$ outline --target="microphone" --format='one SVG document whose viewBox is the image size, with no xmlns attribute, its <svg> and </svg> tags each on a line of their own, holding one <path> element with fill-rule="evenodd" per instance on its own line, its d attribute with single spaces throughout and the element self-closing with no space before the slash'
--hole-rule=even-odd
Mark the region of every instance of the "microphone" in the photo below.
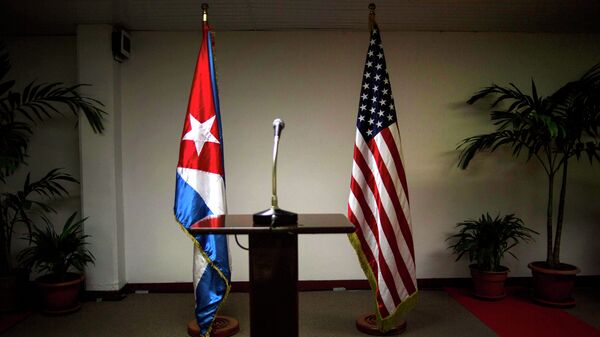
<svg viewBox="0 0 600 337">
<path fill-rule="evenodd" d="M 296 225 L 298 216 L 296 213 L 290 212 L 279 208 L 278 204 L 277 189 L 277 165 L 278 149 L 281 133 L 285 126 L 284 120 L 277 118 L 273 122 L 274 133 L 273 152 L 272 181 L 272 185 L 271 208 L 265 210 L 257 213 L 253 214 L 253 221 L 255 226 L 263 226 L 267 225 L 273 227 L 288 225 Z"/>
<path fill-rule="evenodd" d="M 285 126 L 285 124 L 283 120 L 278 118 L 273 121 L 274 134 L 276 137 L 280 137 L 281 133 Z"/>
</svg>

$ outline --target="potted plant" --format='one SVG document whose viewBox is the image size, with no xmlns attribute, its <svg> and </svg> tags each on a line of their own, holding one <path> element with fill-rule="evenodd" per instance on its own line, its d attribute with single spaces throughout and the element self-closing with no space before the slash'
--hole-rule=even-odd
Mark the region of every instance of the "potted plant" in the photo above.
<svg viewBox="0 0 600 337">
<path fill-rule="evenodd" d="M 18 230 L 30 235 L 34 216 L 54 212 L 53 208 L 48 205 L 47 200 L 65 197 L 68 193 L 65 184 L 78 182 L 65 171 L 56 169 L 50 171 L 40 179 L 32 179 L 28 174 L 20 190 L 10 191 L 6 185 L 14 173 L 26 164 L 28 146 L 35 126 L 42 122 L 63 115 L 65 111 L 76 115 L 83 114 L 95 132 L 101 133 L 103 129 L 103 117 L 104 113 L 101 102 L 77 92 L 82 85 L 65 86 L 61 83 L 39 84 L 32 82 L 19 91 L 14 90 L 15 81 L 7 78 L 10 68 L 9 56 L 5 44 L 0 40 L 0 181 L 2 193 L 0 193 L 0 312 L 16 310 L 21 302 L 18 297 L 19 291 L 18 285 L 29 278 L 28 271 L 20 272 L 13 262 L 14 253 L 12 249 L 13 236 Z"/>
<path fill-rule="evenodd" d="M 449 247 L 457 257 L 457 261 L 467 254 L 470 262 L 475 262 L 470 265 L 471 274 L 474 282 L 474 293 L 476 297 L 491 300 L 499 299 L 505 296 L 504 286 L 506 281 L 509 269 L 501 264 L 504 254 L 508 253 L 517 258 L 510 250 L 521 241 L 533 241 L 532 234 L 536 232 L 526 227 L 521 219 L 512 214 L 492 218 L 489 213 L 481 215 L 479 219 L 471 219 L 460 222 L 456 225 L 457 232 L 446 239 L 452 243 Z"/>
<path fill-rule="evenodd" d="M 585 158 L 591 163 L 600 159 L 600 64 L 596 64 L 579 79 L 568 83 L 546 98 L 538 95 L 534 81 L 532 79 L 531 94 L 527 95 L 513 84 L 507 87 L 502 87 L 494 84 L 478 92 L 467 101 L 472 104 L 485 97 L 492 96 L 496 100 L 492 103 L 490 117 L 497 130 L 490 133 L 478 135 L 464 139 L 458 147 L 461 151 L 459 157 L 459 167 L 466 169 L 476 154 L 482 151 L 492 152 L 501 147 L 510 147 L 515 158 L 523 154 L 527 161 L 534 159 L 542 166 L 547 177 L 548 187 L 546 214 L 547 253 L 546 260 L 529 263 L 534 279 L 534 298 L 541 303 L 559 306 L 567 306 L 576 304 L 571 296 L 572 287 L 579 268 L 573 265 L 560 262 L 560 254 L 565 208 L 569 164 L 574 160 Z M 558 177 L 560 185 L 558 200 L 554 196 L 555 182 Z M 554 219 L 555 208 L 558 214 Z"/>
<path fill-rule="evenodd" d="M 0 242 L 2 250 L 0 254 L 0 300 L 0 311 L 4 312 L 16 310 L 23 304 L 22 298 L 29 279 L 29 270 L 13 266 L 11 253 L 12 237 L 16 230 L 20 227 L 29 233 L 33 223 L 32 217 L 34 214 L 55 212 L 53 208 L 38 200 L 40 196 L 63 197 L 68 194 L 63 184 L 69 182 L 77 182 L 74 178 L 60 170 L 52 170 L 39 180 L 32 181 L 28 174 L 22 188 L 14 192 L 4 192 L 0 194 Z"/>
<path fill-rule="evenodd" d="M 82 225 L 86 219 L 76 220 L 77 212 L 75 212 L 66 221 L 61 232 L 57 233 L 54 225 L 44 216 L 45 227 L 41 228 L 33 226 L 29 239 L 32 244 L 19 253 L 19 259 L 27 268 L 39 270 L 43 275 L 36 279 L 36 283 L 41 297 L 42 309 L 45 313 L 58 314 L 69 313 L 79 309 L 78 296 L 84 280 L 83 272 L 86 265 L 94 262 L 94 255 L 86 248 L 88 235 L 84 235 Z"/>
</svg>

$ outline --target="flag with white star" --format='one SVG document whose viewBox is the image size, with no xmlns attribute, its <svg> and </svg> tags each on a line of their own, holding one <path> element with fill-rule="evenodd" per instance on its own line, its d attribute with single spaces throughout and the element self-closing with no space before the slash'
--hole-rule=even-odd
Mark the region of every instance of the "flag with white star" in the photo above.
<svg viewBox="0 0 600 337">
<path fill-rule="evenodd" d="M 348 206 L 348 218 L 355 225 L 356 231 L 350 235 L 350 240 L 356 251 L 363 269 L 375 294 L 377 324 L 380 331 L 385 332 L 395 326 L 404 314 L 414 306 L 418 294 L 416 279 L 414 248 L 413 244 L 407 182 L 401 152 L 401 146 L 395 106 L 378 26 L 374 24 L 371 32 L 362 81 L 357 121 L 351 184 Z"/>
<path fill-rule="evenodd" d="M 222 138 L 218 95 L 212 50 L 212 38 L 208 23 L 203 23 L 203 38 L 196 66 L 181 138 L 179 159 L 177 167 L 174 211 L 176 219 L 185 230 L 197 227 L 209 226 L 214 227 L 226 212 L 225 187 Z M 229 254 L 225 235 L 206 234 L 193 236 L 194 249 L 193 279 L 196 302 L 195 315 L 202 337 L 209 337 L 219 306 L 230 290 L 230 277 Z"/>
</svg>

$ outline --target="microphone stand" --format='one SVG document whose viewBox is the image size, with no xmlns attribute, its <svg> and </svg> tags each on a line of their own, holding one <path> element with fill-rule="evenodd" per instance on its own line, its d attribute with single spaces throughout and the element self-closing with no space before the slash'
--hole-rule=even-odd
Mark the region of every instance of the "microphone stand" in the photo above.
<svg viewBox="0 0 600 337">
<path fill-rule="evenodd" d="M 297 214 L 278 208 L 277 187 L 277 162 L 279 142 L 282 130 L 285 126 L 284 122 L 280 119 L 275 119 L 273 123 L 274 131 L 273 157 L 272 174 L 272 188 L 271 207 L 263 211 L 253 214 L 253 221 L 255 225 L 260 225 L 264 226 L 267 225 L 274 227 L 285 225 L 293 225 L 297 224 Z"/>
</svg>

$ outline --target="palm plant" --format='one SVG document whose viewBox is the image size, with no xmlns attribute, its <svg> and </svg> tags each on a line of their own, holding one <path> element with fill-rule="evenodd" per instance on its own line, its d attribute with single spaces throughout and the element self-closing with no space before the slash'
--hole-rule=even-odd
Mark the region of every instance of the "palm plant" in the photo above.
<svg viewBox="0 0 600 337">
<path fill-rule="evenodd" d="M 26 164 L 28 146 L 36 125 L 52 118 L 64 116 L 65 112 L 76 115 L 83 114 L 95 132 L 100 134 L 103 130 L 103 117 L 105 113 L 102 109 L 102 103 L 97 100 L 79 93 L 82 85 L 66 86 L 61 83 L 38 84 L 31 82 L 21 91 L 14 91 L 15 81 L 6 78 L 11 67 L 6 45 L 0 41 L 0 183 L 5 184 L 18 168 Z M 78 181 L 64 170 L 54 169 L 38 180 L 32 180 L 28 174 L 21 190 L 7 193 L 4 185 L 0 197 L 0 275 L 7 275 L 13 270 L 11 245 L 15 230 L 19 227 L 24 228 L 27 234 L 31 233 L 33 222 L 36 214 L 47 214 L 55 210 L 42 200 L 63 197 L 69 194 L 64 184 Z"/>
<path fill-rule="evenodd" d="M 82 230 L 82 225 L 86 219 L 76 220 L 77 211 L 69 217 L 65 223 L 61 233 L 57 233 L 54 226 L 47 218 L 43 218 L 46 224 L 45 228 L 34 227 L 31 233 L 30 238 L 32 245 L 19 253 L 19 260 L 28 268 L 36 268 L 45 275 L 46 281 L 59 282 L 64 282 L 70 270 L 74 269 L 81 272 L 87 264 L 94 262 L 94 257 L 90 251 L 86 248 L 88 235 L 83 235 Z"/>
<path fill-rule="evenodd" d="M 596 64 L 579 79 L 568 83 L 548 97 L 538 95 L 535 83 L 532 79 L 530 96 L 524 93 L 512 83 L 506 88 L 494 84 L 481 90 L 468 100 L 469 105 L 491 95 L 495 100 L 491 105 L 490 117 L 497 130 L 493 132 L 466 138 L 459 145 L 459 167 L 466 169 L 476 154 L 483 151 L 494 151 L 502 147 L 510 147 L 514 158 L 524 154 L 527 161 L 535 158 L 543 168 L 548 178 L 548 195 L 546 213 L 547 241 L 547 251 L 546 264 L 551 268 L 558 268 L 560 264 L 560 245 L 564 218 L 568 171 L 570 161 L 586 157 L 591 163 L 600 159 L 600 64 Z M 560 188 L 556 221 L 553 212 L 555 207 L 554 190 L 555 179 L 560 173 Z"/>
<path fill-rule="evenodd" d="M 15 231 L 15 226 L 25 226 L 27 233 L 31 233 L 34 215 L 39 215 L 56 211 L 54 209 L 43 202 L 36 200 L 39 196 L 46 197 L 65 197 L 68 193 L 62 183 L 69 182 L 78 182 L 73 177 L 61 170 L 55 169 L 49 172 L 39 180 L 31 182 L 29 173 L 23 185 L 22 189 L 16 192 L 5 192 L 0 195 L 0 222 L 2 226 L 0 233 L 0 241 L 3 245 L 0 254 L 0 275 L 8 274 L 12 269 L 11 258 L 12 235 Z"/>
<path fill-rule="evenodd" d="M 479 270 L 496 272 L 505 269 L 501 266 L 501 262 L 506 252 L 516 258 L 516 256 L 509 250 L 522 241 L 528 242 L 533 241 L 532 233 L 539 234 L 538 233 L 526 227 L 521 219 L 512 214 L 506 215 L 502 217 L 498 215 L 493 219 L 488 212 L 481 215 L 480 219 L 470 219 L 457 224 L 458 233 L 451 235 L 447 240 L 455 242 L 448 247 L 457 255 L 457 261 L 467 254 L 471 262 L 475 262 Z"/>
</svg>

